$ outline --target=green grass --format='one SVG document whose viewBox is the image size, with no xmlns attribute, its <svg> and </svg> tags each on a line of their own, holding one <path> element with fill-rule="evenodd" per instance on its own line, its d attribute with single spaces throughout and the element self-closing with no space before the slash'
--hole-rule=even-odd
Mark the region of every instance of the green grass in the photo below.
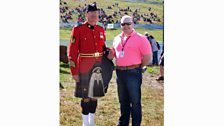
<svg viewBox="0 0 224 126">
<path fill-rule="evenodd" d="M 60 31 L 60 40 L 69 40 L 71 36 L 71 30 L 73 29 L 69 28 L 61 28 Z"/>
<path fill-rule="evenodd" d="M 160 70 L 159 66 L 152 66 L 147 68 L 147 72 L 151 74 L 154 74 L 158 75 L 159 74 L 159 70 Z"/>
<path fill-rule="evenodd" d="M 147 32 L 152 35 L 154 36 L 157 41 L 162 42 L 163 40 L 163 30 L 156 30 L 150 29 L 136 28 L 138 29 L 134 29 L 138 32 L 144 35 L 145 32 Z M 112 44 L 114 37 L 121 33 L 121 29 L 117 29 L 115 30 L 107 30 L 106 32 L 106 36 L 107 42 L 108 42 L 110 43 L 106 45 L 110 45 L 109 47 L 113 46 L 112 45 Z M 69 42 L 70 37 L 71 33 L 71 28 L 64 28 L 60 29 L 60 40 L 63 40 Z"/>
<path fill-rule="evenodd" d="M 155 37 L 157 41 L 163 41 L 163 30 L 154 30 L 150 29 L 136 28 L 135 30 L 140 33 L 144 35 L 145 32 L 147 32 Z M 115 36 L 121 33 L 121 29 L 117 29 L 115 30 L 107 30 L 106 32 L 106 36 L 107 40 L 113 40 Z"/>
<path fill-rule="evenodd" d="M 69 65 L 67 64 L 65 64 L 61 62 L 60 65 L 60 82 L 64 83 L 71 82 L 73 81 L 71 77 Z"/>
<path fill-rule="evenodd" d="M 163 115 L 164 109 L 163 111 L 164 105 L 164 98 L 163 87 L 162 89 L 149 86 L 149 82 L 148 81 L 152 81 L 156 78 L 153 78 L 158 75 L 158 66 L 157 66 L 152 67 L 153 71 L 154 71 L 151 76 L 146 73 L 148 78 L 152 78 L 150 80 L 146 81 L 144 81 L 145 76 L 143 78 L 142 89 L 141 87 L 142 93 L 142 125 L 140 126 L 163 126 L 164 124 L 164 113 Z M 60 81 L 63 85 L 65 88 L 64 90 L 60 90 L 60 126 L 80 126 L 82 122 L 81 115 L 80 99 L 73 96 L 73 94 L 75 87 L 75 82 L 71 77 L 70 71 L 67 65 L 63 63 L 60 63 L 60 70 L 64 72 L 60 72 Z M 116 80 L 115 81 L 116 75 L 114 71 L 113 76 L 109 86 L 108 91 L 105 97 L 99 99 L 95 118 L 95 122 L 97 126 L 114 126 L 116 125 L 120 115 L 120 107 L 118 99 Z"/>
</svg>

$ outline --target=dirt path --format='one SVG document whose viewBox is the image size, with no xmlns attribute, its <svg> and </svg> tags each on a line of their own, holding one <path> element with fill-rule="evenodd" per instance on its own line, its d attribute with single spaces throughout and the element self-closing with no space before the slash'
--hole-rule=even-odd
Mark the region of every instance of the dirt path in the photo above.
<svg viewBox="0 0 224 126">
<path fill-rule="evenodd" d="M 155 75 L 145 72 L 143 75 L 143 84 L 146 85 L 150 86 L 151 87 L 159 89 L 163 89 L 164 87 L 164 82 L 162 81 L 158 81 L 160 82 L 156 81 L 157 75 Z"/>
</svg>

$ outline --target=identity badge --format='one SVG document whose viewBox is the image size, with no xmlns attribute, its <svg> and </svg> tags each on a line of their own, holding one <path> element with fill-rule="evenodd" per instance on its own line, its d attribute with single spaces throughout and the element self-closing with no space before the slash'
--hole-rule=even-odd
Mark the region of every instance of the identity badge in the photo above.
<svg viewBox="0 0 224 126">
<path fill-rule="evenodd" d="M 120 54 L 120 58 L 123 58 L 124 56 L 124 51 L 121 51 Z"/>
</svg>

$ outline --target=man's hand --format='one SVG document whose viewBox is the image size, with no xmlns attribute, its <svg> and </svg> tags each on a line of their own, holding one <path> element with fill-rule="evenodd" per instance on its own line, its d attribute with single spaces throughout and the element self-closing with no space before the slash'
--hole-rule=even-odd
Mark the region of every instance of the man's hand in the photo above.
<svg viewBox="0 0 224 126">
<path fill-rule="evenodd" d="M 107 57 L 108 59 L 112 60 L 113 59 L 115 55 L 115 51 L 114 48 L 111 48 Z"/>
<path fill-rule="evenodd" d="M 74 75 L 72 76 L 75 81 L 78 82 L 80 81 L 79 75 Z"/>
<path fill-rule="evenodd" d="M 143 66 L 145 67 L 142 67 L 142 73 L 143 73 L 147 70 L 147 66 Z"/>
</svg>

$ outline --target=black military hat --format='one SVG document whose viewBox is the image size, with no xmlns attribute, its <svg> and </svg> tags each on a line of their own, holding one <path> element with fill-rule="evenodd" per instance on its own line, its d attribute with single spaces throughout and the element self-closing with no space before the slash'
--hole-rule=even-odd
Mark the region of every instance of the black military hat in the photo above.
<svg viewBox="0 0 224 126">
<path fill-rule="evenodd" d="M 92 4 L 87 5 L 86 10 L 87 14 L 89 11 L 96 11 L 100 9 L 97 9 L 96 3 L 94 3 Z"/>
</svg>

